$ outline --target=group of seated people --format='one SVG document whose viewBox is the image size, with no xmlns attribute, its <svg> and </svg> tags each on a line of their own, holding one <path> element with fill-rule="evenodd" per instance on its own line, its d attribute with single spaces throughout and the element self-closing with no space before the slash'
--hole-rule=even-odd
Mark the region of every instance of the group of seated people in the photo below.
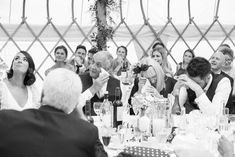
<svg viewBox="0 0 235 157">
<path fill-rule="evenodd" d="M 107 156 L 99 139 L 97 128 L 93 125 L 88 123 L 83 113 L 86 100 L 90 100 L 92 109 L 90 114 L 95 115 L 93 108 L 93 103 L 98 101 L 103 102 L 105 90 L 109 92 L 109 101 L 114 101 L 115 97 L 115 87 L 121 87 L 121 81 L 118 79 L 121 74 L 122 66 L 125 64 L 128 70 L 133 70 L 131 65 L 127 58 L 127 49 L 124 45 L 117 48 L 117 58 L 113 60 L 113 56 L 107 51 L 99 51 L 94 48 L 88 51 L 88 54 L 85 46 L 79 44 L 74 54 L 75 57 L 66 61 L 68 53 L 65 46 L 58 46 L 55 50 L 55 64 L 45 72 L 46 77 L 44 81 L 42 92 L 39 92 L 34 85 L 35 79 L 34 73 L 35 69 L 34 61 L 28 52 L 24 51 L 17 53 L 12 62 L 10 69 L 7 73 L 7 78 L 0 82 L 1 109 L 0 114 L 0 137 L 1 135 L 0 154 L 7 156 L 75 156 L 78 154 L 82 156 L 93 156 L 100 154 Z M 159 97 L 166 97 L 170 94 L 178 94 L 180 98 L 180 104 L 185 107 L 187 113 L 195 109 L 200 110 L 202 114 L 213 115 L 221 114 L 221 107 L 228 107 L 230 113 L 234 113 L 235 108 L 233 102 L 234 75 L 232 63 L 233 57 L 233 51 L 227 45 L 223 45 L 213 54 L 209 60 L 202 57 L 195 57 L 192 50 L 185 50 L 183 58 L 183 62 L 178 65 L 175 75 L 167 59 L 167 52 L 165 46 L 161 43 L 156 43 L 148 56 L 139 61 L 139 67 L 145 64 L 145 68 L 139 68 L 138 72 L 133 74 L 134 78 L 133 85 L 128 102 L 131 106 L 131 98 L 136 93 L 141 92 L 146 80 L 151 84 L 144 90 Z M 223 143 L 220 147 L 220 152 L 225 152 L 226 148 Z M 131 109 L 129 114 L 135 114 Z M 221 139 L 222 143 L 227 139 Z M 85 59 L 87 54 L 88 60 Z"/>
</svg>

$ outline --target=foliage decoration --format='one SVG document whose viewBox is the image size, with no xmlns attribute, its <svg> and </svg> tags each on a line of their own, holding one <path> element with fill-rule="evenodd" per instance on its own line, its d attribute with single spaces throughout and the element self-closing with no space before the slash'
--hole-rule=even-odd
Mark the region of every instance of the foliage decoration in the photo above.
<svg viewBox="0 0 235 157">
<path fill-rule="evenodd" d="M 97 48 L 100 50 L 106 49 L 106 43 L 108 39 L 112 39 L 113 35 L 113 29 L 111 25 L 115 23 L 112 17 L 111 16 L 111 12 L 114 12 L 118 10 L 119 6 L 117 2 L 117 0 L 95 0 L 93 4 L 90 5 L 89 10 L 91 12 L 92 20 L 96 20 L 95 21 L 97 25 L 98 31 L 97 33 L 92 33 L 90 36 L 91 40 L 96 43 Z M 105 20 L 100 19 L 98 11 L 98 7 L 99 3 L 105 9 L 101 11 L 104 11 Z"/>
</svg>

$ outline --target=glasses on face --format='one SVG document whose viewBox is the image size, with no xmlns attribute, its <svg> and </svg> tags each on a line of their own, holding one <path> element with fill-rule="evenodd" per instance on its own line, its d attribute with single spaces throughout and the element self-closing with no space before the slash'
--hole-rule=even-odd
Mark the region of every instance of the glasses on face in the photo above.
<svg viewBox="0 0 235 157">
<path fill-rule="evenodd" d="M 230 58 L 225 59 L 226 62 L 231 62 L 233 60 Z"/>
</svg>

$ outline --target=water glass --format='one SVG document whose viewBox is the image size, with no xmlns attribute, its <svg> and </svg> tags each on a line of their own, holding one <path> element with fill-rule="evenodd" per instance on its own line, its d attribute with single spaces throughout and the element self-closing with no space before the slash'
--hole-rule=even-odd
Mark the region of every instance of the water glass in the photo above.
<svg viewBox="0 0 235 157">
<path fill-rule="evenodd" d="M 152 121 L 152 128 L 153 136 L 156 136 L 157 134 L 157 132 L 166 127 L 166 122 L 165 118 L 154 118 Z"/>
<path fill-rule="evenodd" d="M 155 135 L 158 143 L 161 144 L 166 143 L 166 141 L 169 135 L 170 135 L 171 129 L 172 128 L 161 128 L 161 129 L 157 131 Z"/>
<path fill-rule="evenodd" d="M 218 128 L 220 132 L 228 131 L 228 123 L 229 113 L 229 109 L 224 107 L 222 111 L 222 116 L 221 114 L 218 118 Z"/>
<path fill-rule="evenodd" d="M 125 140 L 126 129 L 124 125 L 120 125 L 117 127 L 117 131 L 120 143 L 123 144 Z"/>
<path fill-rule="evenodd" d="M 100 116 L 102 106 L 102 102 L 94 102 L 93 106 L 94 110 L 94 112 L 98 115 L 96 116 Z"/>
</svg>

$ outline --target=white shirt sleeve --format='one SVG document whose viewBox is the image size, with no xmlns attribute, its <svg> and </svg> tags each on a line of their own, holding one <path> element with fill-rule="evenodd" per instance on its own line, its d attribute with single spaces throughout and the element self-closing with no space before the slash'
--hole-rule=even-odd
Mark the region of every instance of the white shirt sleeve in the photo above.
<svg viewBox="0 0 235 157">
<path fill-rule="evenodd" d="M 79 98 L 79 105 L 77 105 L 81 107 L 85 106 L 85 104 L 86 100 L 90 100 L 93 96 L 89 89 L 89 88 L 82 93 L 81 94 Z"/>
<path fill-rule="evenodd" d="M 179 102 L 180 106 L 183 106 L 186 102 L 188 97 L 187 90 L 185 86 L 183 86 L 180 88 L 179 95 Z"/>
<path fill-rule="evenodd" d="M 222 113 L 223 103 L 227 103 L 231 90 L 231 86 L 230 81 L 228 78 L 224 77 L 218 84 L 216 90 L 215 89 L 215 94 L 213 97 L 212 101 L 209 100 L 205 93 L 201 94 L 198 98 L 195 99 L 195 101 L 198 105 L 202 113 L 210 115 L 217 115 Z"/>
</svg>

